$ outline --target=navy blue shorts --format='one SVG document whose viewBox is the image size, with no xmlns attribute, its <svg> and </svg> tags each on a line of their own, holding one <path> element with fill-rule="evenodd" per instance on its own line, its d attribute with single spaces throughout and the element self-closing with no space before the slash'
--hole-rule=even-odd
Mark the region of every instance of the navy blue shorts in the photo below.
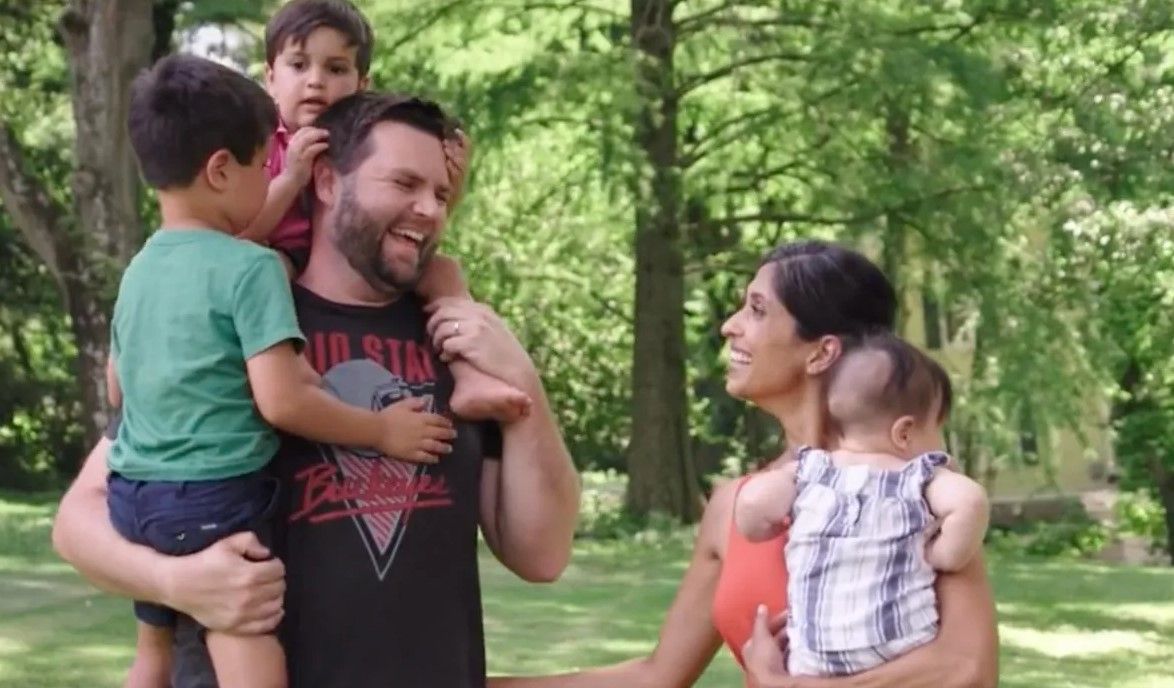
<svg viewBox="0 0 1174 688">
<path fill-rule="evenodd" d="M 164 555 L 179 556 L 195 553 L 232 534 L 252 530 L 267 547 L 271 542 L 271 520 L 277 500 L 278 481 L 260 472 L 223 480 L 174 482 L 129 480 L 113 472 L 108 479 L 108 504 L 111 522 L 118 533 L 128 541 L 148 546 Z M 135 601 L 135 614 L 138 619 L 153 626 L 174 627 L 177 618 L 176 611 L 159 605 Z"/>
</svg>

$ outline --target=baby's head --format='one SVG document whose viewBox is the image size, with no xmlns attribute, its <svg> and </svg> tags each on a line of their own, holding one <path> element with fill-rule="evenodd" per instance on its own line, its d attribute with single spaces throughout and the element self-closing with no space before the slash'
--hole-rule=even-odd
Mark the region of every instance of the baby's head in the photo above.
<svg viewBox="0 0 1174 688">
<path fill-rule="evenodd" d="M 266 59 L 265 78 L 266 86 L 277 105 L 282 121 L 291 132 L 313 123 L 317 116 L 332 103 L 367 87 L 373 44 L 373 32 L 366 18 L 349 0 L 291 0 L 280 8 L 268 22 L 265 33 Z"/>
<path fill-rule="evenodd" d="M 827 392 L 828 412 L 834 429 L 846 446 L 865 451 L 883 451 L 909 459 L 926 452 L 945 449 L 942 428 L 951 411 L 952 387 L 948 375 L 938 363 L 918 349 L 892 334 L 882 333 L 867 336 L 845 352 L 830 373 Z"/>
</svg>

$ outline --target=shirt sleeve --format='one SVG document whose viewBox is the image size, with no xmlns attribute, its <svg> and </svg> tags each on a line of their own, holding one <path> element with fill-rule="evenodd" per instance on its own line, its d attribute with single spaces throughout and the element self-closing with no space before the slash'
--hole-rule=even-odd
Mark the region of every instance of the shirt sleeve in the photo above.
<svg viewBox="0 0 1174 688">
<path fill-rule="evenodd" d="M 299 351 L 306 342 L 298 324 L 287 274 L 275 253 L 267 251 L 262 257 L 252 263 L 238 280 L 234 293 L 233 315 L 235 328 L 246 360 L 282 342 L 291 341 Z"/>
<path fill-rule="evenodd" d="M 497 460 L 501 460 L 503 452 L 503 440 L 500 425 L 494 421 L 488 421 L 480 424 L 479 429 L 481 433 L 482 443 L 482 454 L 484 459 Z"/>
</svg>

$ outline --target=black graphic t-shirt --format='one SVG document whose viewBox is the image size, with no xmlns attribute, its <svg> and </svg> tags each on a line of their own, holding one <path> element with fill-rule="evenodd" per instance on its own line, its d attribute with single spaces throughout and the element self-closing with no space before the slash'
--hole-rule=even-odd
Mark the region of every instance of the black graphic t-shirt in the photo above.
<svg viewBox="0 0 1174 688">
<path fill-rule="evenodd" d="M 458 422 L 452 453 L 433 466 L 398 461 L 369 452 L 288 439 L 271 467 L 282 480 L 284 496 L 275 546 L 287 569 L 286 614 L 281 631 L 293 688 L 479 688 L 485 685 L 484 645 L 477 556 L 478 501 L 482 458 L 500 456 L 501 440 L 498 427 Z M 433 354 L 425 327 L 426 317 L 416 296 L 407 296 L 384 308 L 359 307 L 332 303 L 303 288 L 294 287 L 295 301 L 310 363 L 322 375 L 326 389 L 348 403 L 379 410 L 407 396 L 428 397 L 435 412 L 446 413 L 454 382 L 447 368 Z"/>
</svg>

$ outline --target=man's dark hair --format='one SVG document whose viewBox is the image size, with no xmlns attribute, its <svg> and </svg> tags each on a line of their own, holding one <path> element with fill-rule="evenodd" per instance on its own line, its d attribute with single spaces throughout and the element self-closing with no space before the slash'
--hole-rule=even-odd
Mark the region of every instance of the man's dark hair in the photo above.
<svg viewBox="0 0 1174 688">
<path fill-rule="evenodd" d="M 332 28 L 346 37 L 348 47 L 357 47 L 356 64 L 360 76 L 366 76 L 370 68 L 374 38 L 371 26 L 360 10 L 347 0 L 292 0 L 285 4 L 270 18 L 265 30 L 266 60 L 271 68 L 277 56 L 291 40 L 296 45 L 303 45 L 310 34 L 318 28 Z"/>
<path fill-rule="evenodd" d="M 933 420 L 940 424 L 947 420 L 952 408 L 953 392 L 949 375 L 939 363 L 919 349 L 892 333 L 877 332 L 858 338 L 845 339 L 845 352 L 833 367 L 828 380 L 829 406 L 834 421 L 840 428 L 857 422 L 911 416 L 920 420 Z M 845 381 L 841 384 L 840 376 L 855 356 L 870 352 L 880 352 L 888 361 L 888 374 L 885 378 Z"/>
<path fill-rule="evenodd" d="M 371 154 L 370 132 L 375 125 L 384 122 L 400 122 L 444 140 L 453 135 L 453 123 L 436 103 L 407 95 L 361 91 L 339 100 L 326 109 L 314 122 L 314 126 L 328 130 L 330 145 L 325 154 L 335 170 L 344 175 L 354 170 Z"/>
<path fill-rule="evenodd" d="M 143 175 L 149 185 L 158 189 L 189 186 L 215 151 L 226 149 L 243 165 L 251 164 L 277 125 L 277 113 L 271 97 L 254 81 L 234 70 L 203 58 L 187 55 L 172 55 L 162 59 L 137 77 L 132 86 L 128 120 L 129 136 Z"/>
</svg>

